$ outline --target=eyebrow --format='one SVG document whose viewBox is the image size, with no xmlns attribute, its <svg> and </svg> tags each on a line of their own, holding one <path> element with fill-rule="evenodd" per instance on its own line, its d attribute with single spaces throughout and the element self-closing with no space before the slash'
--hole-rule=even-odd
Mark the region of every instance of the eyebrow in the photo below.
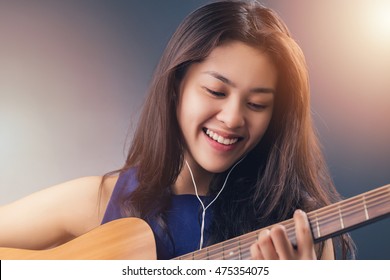
<svg viewBox="0 0 390 280">
<path fill-rule="evenodd" d="M 213 77 L 230 86 L 235 88 L 236 87 L 237 87 L 235 83 L 230 80 L 217 72 L 213 71 L 206 71 L 202 73 L 210 75 Z M 250 92 L 257 93 L 270 93 L 274 94 L 276 92 L 275 89 L 271 88 L 263 87 L 258 87 L 251 89 Z"/>
</svg>

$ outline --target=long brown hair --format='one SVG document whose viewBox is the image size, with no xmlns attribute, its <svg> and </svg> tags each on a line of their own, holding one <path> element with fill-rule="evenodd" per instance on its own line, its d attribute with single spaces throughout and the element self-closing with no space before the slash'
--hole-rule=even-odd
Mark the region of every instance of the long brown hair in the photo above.
<svg viewBox="0 0 390 280">
<path fill-rule="evenodd" d="M 219 221 L 211 227 L 212 242 L 220 241 L 291 217 L 294 210 L 298 208 L 308 211 L 338 201 L 339 197 L 330 178 L 317 138 L 313 129 L 310 111 L 310 100 L 308 75 L 305 60 L 300 48 L 292 38 L 286 26 L 276 13 L 254 1 L 219 1 L 202 7 L 187 16 L 171 38 L 156 69 L 125 164 L 120 172 L 135 167 L 139 185 L 135 191 L 128 196 L 124 196 L 120 202 L 126 214 L 147 219 L 153 217 L 164 224 L 164 209 L 168 205 L 171 192 L 170 188 L 175 182 L 183 166 L 183 157 L 185 146 L 176 116 L 176 110 L 179 94 L 179 86 L 182 78 L 191 64 L 203 61 L 214 48 L 232 40 L 238 40 L 266 52 L 272 59 L 278 71 L 278 78 L 273 115 L 268 129 L 260 142 L 247 156 L 233 172 L 225 189 L 215 204 L 215 219 Z M 218 190 L 227 172 L 215 175 L 210 186 L 210 195 Z M 352 240 L 345 234 L 341 239 L 344 249 L 352 249 Z"/>
</svg>

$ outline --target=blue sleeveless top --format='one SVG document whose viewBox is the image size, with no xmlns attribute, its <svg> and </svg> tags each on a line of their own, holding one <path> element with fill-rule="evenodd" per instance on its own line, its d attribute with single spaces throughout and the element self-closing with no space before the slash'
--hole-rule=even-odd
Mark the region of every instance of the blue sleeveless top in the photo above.
<svg viewBox="0 0 390 280">
<path fill-rule="evenodd" d="M 201 229 L 201 220 L 202 210 L 200 202 L 195 195 L 172 195 L 169 207 L 166 211 L 166 219 L 167 229 L 162 229 L 155 220 L 146 220 L 152 230 L 155 238 L 157 255 L 157 259 L 170 259 L 199 249 Z M 136 173 L 135 169 L 130 169 L 120 174 L 108 204 L 102 223 L 103 224 L 116 219 L 124 218 L 122 213 L 118 204 L 119 198 L 124 195 L 128 195 L 136 189 L 138 185 L 136 178 Z M 204 244 L 206 244 L 209 236 L 208 231 L 212 217 L 212 204 L 206 211 L 205 221 Z M 200 197 L 206 206 L 208 202 L 208 197 Z"/>
</svg>

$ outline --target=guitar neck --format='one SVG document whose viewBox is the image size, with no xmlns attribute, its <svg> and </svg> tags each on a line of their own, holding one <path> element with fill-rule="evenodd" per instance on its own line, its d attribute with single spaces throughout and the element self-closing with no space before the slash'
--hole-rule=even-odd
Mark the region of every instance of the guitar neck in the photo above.
<svg viewBox="0 0 390 280">
<path fill-rule="evenodd" d="M 336 236 L 351 230 L 376 221 L 377 220 L 385 217 L 390 214 L 390 185 L 387 185 L 348 199 L 308 213 L 309 222 L 311 227 L 314 241 L 319 242 L 331 237 Z M 295 245 L 295 234 L 291 235 L 290 239 Z"/>
<path fill-rule="evenodd" d="M 390 214 L 390 185 L 386 185 L 365 193 L 319 209 L 311 212 L 307 214 L 311 228 L 314 242 L 317 243 L 326 239 L 333 237 L 375 221 L 385 217 Z M 255 242 L 260 231 L 267 228 L 263 228 L 243 235 L 176 258 L 184 260 L 207 259 L 249 259 L 250 255 L 250 246 Z M 293 219 L 290 219 L 279 223 L 285 226 L 289 238 L 293 245 L 296 245 L 295 229 Z"/>
</svg>

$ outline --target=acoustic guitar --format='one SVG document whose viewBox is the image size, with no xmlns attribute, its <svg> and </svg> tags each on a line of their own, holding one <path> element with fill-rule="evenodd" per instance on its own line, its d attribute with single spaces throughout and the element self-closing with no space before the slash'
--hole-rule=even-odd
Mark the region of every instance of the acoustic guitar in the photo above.
<svg viewBox="0 0 390 280">
<path fill-rule="evenodd" d="M 100 226 L 93 230 L 64 244 L 54 248 L 45 250 L 29 250 L 9 248 L 0 248 L 0 259 L 38 259 L 42 260 L 57 259 L 85 260 L 110 259 L 134 259 L 138 260 L 149 259 L 156 259 L 156 252 L 153 234 L 147 223 L 140 219 L 134 218 L 122 218 Z M 318 209 L 307 214 L 311 228 L 314 242 L 318 243 L 326 239 L 384 218 L 390 214 L 390 184 L 331 205 Z M 183 260 L 212 259 L 250 259 L 250 247 L 257 239 L 258 234 L 262 229 L 254 231 L 234 238 L 176 258 Z M 294 221 L 290 219 L 279 223 L 285 226 L 291 243 L 296 244 Z"/>
</svg>

